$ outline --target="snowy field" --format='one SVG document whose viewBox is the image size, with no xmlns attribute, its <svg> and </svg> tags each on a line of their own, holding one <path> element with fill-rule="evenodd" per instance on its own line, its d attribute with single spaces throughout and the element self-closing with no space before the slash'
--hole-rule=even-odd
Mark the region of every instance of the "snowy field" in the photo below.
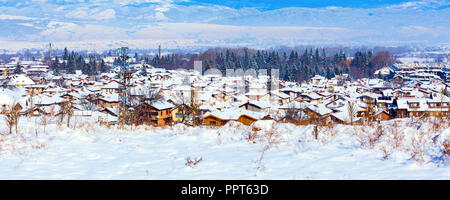
<svg viewBox="0 0 450 200">
<path fill-rule="evenodd" d="M 334 127 L 320 127 L 316 140 L 313 134 L 314 130 L 313 126 L 299 126 L 268 121 L 259 121 L 248 127 L 237 122 L 229 123 L 225 126 L 216 128 L 206 127 L 195 128 L 178 125 L 171 127 L 127 127 L 122 130 L 112 127 L 101 126 L 84 119 L 73 119 L 73 127 L 69 128 L 65 127 L 65 123 L 60 127 L 52 120 L 45 128 L 38 119 L 22 118 L 19 124 L 19 133 L 10 135 L 4 122 L 0 122 L 0 179 L 172 179 L 356 179 L 450 179 L 449 159 L 442 154 L 445 141 L 449 139 L 450 129 L 447 122 L 438 122 L 439 127 L 434 127 L 432 123 L 425 123 L 409 120 L 383 122 L 379 129 L 377 124 L 367 127 L 338 125 Z M 371 136 L 380 132 L 381 136 L 375 139 Z M 194 162 L 189 165 L 187 158 Z"/>
</svg>

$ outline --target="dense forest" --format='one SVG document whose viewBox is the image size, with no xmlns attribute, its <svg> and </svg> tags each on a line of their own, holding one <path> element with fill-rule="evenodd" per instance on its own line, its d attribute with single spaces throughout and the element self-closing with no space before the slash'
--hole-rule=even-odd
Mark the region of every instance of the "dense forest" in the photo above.
<svg viewBox="0 0 450 200">
<path fill-rule="evenodd" d="M 92 75 L 97 75 L 109 71 L 109 67 L 105 63 L 103 59 L 102 60 L 103 56 L 96 54 L 85 55 L 77 53 L 73 51 L 69 53 L 66 47 L 62 56 L 61 57 L 55 56 L 55 60 L 50 64 L 50 68 L 56 76 L 62 71 L 69 74 L 74 74 L 76 70 L 81 70 L 83 74 Z M 85 58 L 88 58 L 89 61 L 87 63 Z M 60 63 L 60 59 L 62 59 L 62 63 Z"/>
<path fill-rule="evenodd" d="M 354 55 L 348 55 L 341 49 L 317 48 L 309 47 L 311 48 L 297 49 L 259 50 L 247 48 L 212 48 L 200 53 L 172 53 L 164 55 L 160 57 L 153 54 L 138 53 L 130 54 L 130 57 L 134 57 L 136 63 L 144 62 L 155 67 L 159 67 L 169 69 L 192 69 L 195 60 L 201 60 L 203 64 L 203 71 L 214 68 L 221 70 L 224 75 L 227 69 L 253 69 L 257 70 L 262 69 L 279 69 L 280 79 L 284 80 L 301 82 L 307 80 L 316 75 L 320 75 L 330 79 L 337 75 L 348 74 L 353 78 L 358 78 L 373 77 L 374 72 L 380 68 L 386 66 L 390 66 L 396 62 L 395 56 L 384 50 L 374 54 L 373 50 L 367 49 L 354 51 Z M 55 60 L 49 63 L 51 70 L 58 75 L 61 72 L 72 74 L 77 70 L 81 70 L 83 74 L 92 75 L 97 75 L 101 73 L 107 72 L 112 68 L 105 64 L 103 58 L 116 55 L 111 51 L 101 53 L 71 52 L 66 48 L 55 56 Z"/>
<path fill-rule="evenodd" d="M 381 51 L 373 55 L 372 51 L 358 51 L 350 59 L 342 50 L 332 55 L 327 55 L 326 49 L 314 48 L 306 49 L 302 52 L 292 50 L 290 51 L 277 51 L 257 50 L 245 48 L 228 49 L 217 48 L 210 49 L 200 54 L 190 54 L 183 56 L 176 54 L 168 54 L 160 58 L 156 56 L 152 58 L 145 57 L 144 59 L 153 66 L 163 67 L 167 69 L 186 68 L 192 68 L 194 60 L 201 60 L 205 71 L 212 68 L 216 68 L 225 74 L 226 69 L 241 69 L 245 70 L 250 69 L 278 69 L 280 74 L 280 78 L 284 80 L 301 82 L 307 80 L 316 75 L 320 75 L 330 79 L 337 75 L 348 74 L 353 78 L 373 77 L 375 71 L 385 66 L 390 66 L 397 61 L 388 51 Z"/>
</svg>

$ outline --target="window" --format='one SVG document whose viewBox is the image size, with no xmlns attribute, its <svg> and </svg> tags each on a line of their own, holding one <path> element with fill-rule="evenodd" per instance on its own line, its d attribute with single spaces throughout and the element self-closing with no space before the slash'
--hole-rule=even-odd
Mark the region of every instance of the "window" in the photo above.
<svg viewBox="0 0 450 200">
<path fill-rule="evenodd" d="M 409 107 L 412 108 L 419 108 L 419 103 L 417 102 L 413 102 L 415 103 L 409 103 Z"/>
</svg>

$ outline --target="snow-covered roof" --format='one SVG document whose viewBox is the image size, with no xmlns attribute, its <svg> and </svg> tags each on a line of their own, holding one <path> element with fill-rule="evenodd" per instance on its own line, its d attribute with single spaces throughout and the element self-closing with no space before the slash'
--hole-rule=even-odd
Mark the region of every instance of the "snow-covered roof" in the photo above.
<svg viewBox="0 0 450 200">
<path fill-rule="evenodd" d="M 57 95 L 50 96 L 44 95 L 37 95 L 39 96 L 33 97 L 33 103 L 36 105 L 47 105 L 58 104 L 66 101 L 65 99 L 60 97 Z"/>
<path fill-rule="evenodd" d="M 115 81 L 112 81 L 107 84 L 103 86 L 102 85 L 102 89 L 120 89 L 121 87 L 121 85 Z"/>
<path fill-rule="evenodd" d="M 248 102 L 244 102 L 239 106 L 241 106 L 248 103 L 255 106 L 261 108 L 259 109 L 263 109 L 270 108 L 271 106 L 268 102 L 261 100 L 253 100 Z"/>
<path fill-rule="evenodd" d="M 317 105 L 317 104 L 315 105 L 311 105 L 307 107 L 309 109 L 320 115 L 325 115 L 333 112 L 332 111 L 332 110 L 326 107 L 325 105 L 321 104 Z"/>
<path fill-rule="evenodd" d="M 348 111 L 349 110 L 344 110 L 340 112 L 332 113 L 331 115 L 340 120 L 347 123 L 351 123 L 351 120 L 350 115 Z M 356 111 L 354 114 L 353 112 L 353 117 L 352 121 L 355 122 L 359 120 L 360 120 L 360 118 L 356 116 Z"/>
<path fill-rule="evenodd" d="M 19 75 L 14 75 L 10 80 L 8 84 L 9 85 L 34 85 L 35 83 L 34 81 L 27 76 L 22 74 L 17 74 Z"/>
<path fill-rule="evenodd" d="M 109 102 L 118 102 L 120 101 L 119 94 L 115 93 L 113 94 L 100 94 L 104 97 L 100 97 L 99 99 Z"/>
<path fill-rule="evenodd" d="M 310 92 L 312 93 L 307 93 L 301 94 L 308 97 L 312 99 L 320 99 L 321 97 L 321 96 L 314 92 Z"/>
<path fill-rule="evenodd" d="M 158 110 L 161 110 L 170 109 L 176 106 L 174 106 L 174 105 L 164 100 L 165 101 L 157 101 L 152 103 L 151 106 Z"/>
<path fill-rule="evenodd" d="M 210 112 L 206 113 L 203 118 L 207 117 L 208 116 L 214 116 L 221 119 L 226 120 L 235 120 L 239 119 L 242 115 L 245 115 L 255 119 L 262 119 L 267 114 L 255 112 L 243 109 L 237 108 L 231 108 L 222 111 L 218 111 Z"/>
<path fill-rule="evenodd" d="M 429 103 L 433 102 L 433 103 L 437 102 L 441 102 L 439 100 L 435 100 L 428 98 L 399 98 L 398 100 L 397 98 L 397 103 L 398 109 L 405 109 L 408 111 L 442 111 L 442 108 L 433 108 L 429 106 Z M 418 107 L 410 107 L 410 103 L 411 105 L 413 103 L 418 103 Z"/>
<path fill-rule="evenodd" d="M 277 91 L 271 91 L 271 94 L 279 97 L 280 98 L 284 99 L 288 99 L 290 96 L 286 94 L 279 90 Z"/>
</svg>

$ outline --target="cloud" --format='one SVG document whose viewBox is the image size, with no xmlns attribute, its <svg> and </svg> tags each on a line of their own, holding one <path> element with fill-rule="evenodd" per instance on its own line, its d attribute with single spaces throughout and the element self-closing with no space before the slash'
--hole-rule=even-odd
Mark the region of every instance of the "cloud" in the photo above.
<svg viewBox="0 0 450 200">
<path fill-rule="evenodd" d="M 114 9 L 110 9 L 102 10 L 98 8 L 97 8 L 90 10 L 86 8 L 80 8 L 66 14 L 65 17 L 71 18 L 82 19 L 89 19 L 102 20 L 106 20 L 115 19 L 115 15 L 116 13 Z"/>
<path fill-rule="evenodd" d="M 386 8 L 393 9 L 415 9 L 432 8 L 436 8 L 450 5 L 450 2 L 449 2 L 445 0 L 425 0 L 421 1 L 412 1 L 399 4 L 395 5 L 389 6 Z"/>
<path fill-rule="evenodd" d="M 87 41 L 108 39 L 113 40 L 129 40 L 208 41 L 212 44 L 247 44 L 264 46 L 282 44 L 294 45 L 298 42 L 326 42 L 331 44 L 341 42 L 368 44 L 385 43 L 392 41 L 411 42 L 422 41 L 429 41 L 435 43 L 441 43 L 450 40 L 448 24 L 450 20 L 450 10 L 448 1 L 436 0 L 412 1 L 396 5 L 367 8 L 357 8 L 332 6 L 315 8 L 295 7 L 262 10 L 255 7 L 234 8 L 215 4 L 199 4 L 193 3 L 179 4 L 180 0 L 131 0 L 127 1 L 115 0 L 74 0 L 70 1 L 50 0 L 33 0 L 31 1 L 22 1 L 23 5 L 19 6 L 13 1 L 0 6 L 0 38 L 6 38 L 10 40 L 20 40 L 27 39 L 31 41 Z"/>
<path fill-rule="evenodd" d="M 154 14 L 156 15 L 152 15 L 145 18 L 146 19 L 153 21 L 166 21 L 170 18 L 167 18 L 162 12 L 158 12 L 156 13 Z"/>
<path fill-rule="evenodd" d="M 23 16 L 11 15 L 5 14 L 1 14 L 0 16 L 0 20 L 35 20 L 36 18 L 29 17 Z"/>
</svg>

